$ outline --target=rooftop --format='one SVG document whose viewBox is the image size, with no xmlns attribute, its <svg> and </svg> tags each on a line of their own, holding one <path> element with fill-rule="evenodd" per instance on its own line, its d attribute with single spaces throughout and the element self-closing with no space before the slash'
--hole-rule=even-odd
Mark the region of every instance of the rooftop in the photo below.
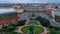
<svg viewBox="0 0 60 34">
<path fill-rule="evenodd" d="M 17 11 L 12 8 L 0 8 L 0 14 L 8 13 L 12 12 L 16 12 Z"/>
<path fill-rule="evenodd" d="M 60 14 L 55 14 L 56 16 L 60 16 Z"/>
<path fill-rule="evenodd" d="M 60 12 L 60 8 L 56 9 L 54 8 L 50 8 L 48 9 L 52 10 L 56 12 Z"/>
<path fill-rule="evenodd" d="M 44 9 L 44 7 L 40 6 L 28 6 L 24 8 L 31 9 Z"/>
<path fill-rule="evenodd" d="M 55 9 L 55 12 L 60 12 L 60 9 L 58 8 L 59 9 Z"/>
</svg>

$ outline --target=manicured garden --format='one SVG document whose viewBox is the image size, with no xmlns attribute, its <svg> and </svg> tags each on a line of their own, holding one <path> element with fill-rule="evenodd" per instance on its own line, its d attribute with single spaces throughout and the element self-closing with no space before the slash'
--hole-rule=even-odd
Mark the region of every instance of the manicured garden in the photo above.
<svg viewBox="0 0 60 34">
<path fill-rule="evenodd" d="M 50 25 L 50 21 L 48 19 L 40 17 L 41 16 L 36 17 L 35 19 L 30 20 L 30 22 L 28 22 L 27 26 L 25 26 L 26 20 L 21 20 L 16 22 L 18 23 L 12 23 L 5 25 L 4 24 L 0 30 L 0 34 L 24 34 L 22 33 L 27 34 L 29 33 L 29 27 L 32 23 L 34 26 L 34 31 L 33 29 L 34 33 L 35 34 L 39 34 L 43 32 L 45 30 L 41 27 L 40 26 L 37 21 L 39 21 L 39 23 L 43 26 L 48 28 L 50 32 L 47 34 L 60 34 L 60 28 L 59 28 L 55 26 Z M 21 31 L 24 33 L 19 32 L 21 33 L 15 32 L 16 29 L 20 29 L 16 27 L 21 27 L 19 26 L 24 26 Z"/>
<path fill-rule="evenodd" d="M 34 24 L 32 25 L 38 25 L 37 21 L 33 20 L 29 22 L 28 25 Z"/>
<path fill-rule="evenodd" d="M 2 28 L 0 29 L 0 34 L 21 34 L 21 33 L 16 32 L 14 30 L 19 29 L 17 27 L 19 27 L 19 26 L 24 26 L 25 25 L 26 20 L 20 20 L 20 21 L 17 21 L 17 23 L 11 23 L 6 25 L 3 25 Z M 14 32 L 13 31 L 14 31 Z"/>
<path fill-rule="evenodd" d="M 34 31 L 33 29 L 34 34 L 39 34 L 43 32 L 45 30 L 43 28 L 39 26 L 38 22 L 36 20 L 32 20 L 28 22 L 28 26 L 26 26 L 22 28 L 22 31 L 24 34 L 28 34 L 29 32 L 29 27 L 31 24 L 34 25 Z M 36 25 L 37 25 L 37 26 L 36 27 Z"/>
<path fill-rule="evenodd" d="M 44 31 L 42 27 L 36 26 L 34 26 L 34 34 L 39 34 L 43 32 Z M 25 26 L 27 27 L 22 28 L 22 32 L 24 32 L 24 34 L 28 34 L 29 32 L 29 26 Z"/>
<path fill-rule="evenodd" d="M 39 16 L 34 19 L 32 20 L 36 20 L 40 22 L 42 26 L 49 28 L 50 33 L 49 31 L 48 34 L 60 34 L 60 28 L 56 26 L 51 25 L 49 20 L 45 18 L 43 18 L 40 16 Z"/>
</svg>

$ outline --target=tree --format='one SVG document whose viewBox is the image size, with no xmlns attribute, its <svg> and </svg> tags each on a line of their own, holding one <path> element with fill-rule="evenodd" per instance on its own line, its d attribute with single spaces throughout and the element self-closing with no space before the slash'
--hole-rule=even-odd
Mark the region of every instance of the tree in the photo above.
<svg viewBox="0 0 60 34">
<path fill-rule="evenodd" d="M 50 25 L 50 21 L 48 19 L 40 17 L 41 16 L 39 16 L 34 19 L 38 21 L 44 26 L 47 27 L 51 26 Z"/>
<path fill-rule="evenodd" d="M 23 26 L 25 24 L 26 20 L 21 20 L 17 22 L 18 26 Z"/>
<path fill-rule="evenodd" d="M 38 15 L 37 19 L 41 19 L 43 17 L 39 16 Z"/>
<path fill-rule="evenodd" d="M 0 34 L 3 34 L 3 30 L 1 28 L 0 30 Z"/>
<path fill-rule="evenodd" d="M 59 33 L 60 29 L 60 28 L 55 26 L 50 25 L 52 26 L 48 27 L 50 28 L 50 32 L 47 34 L 60 34 L 60 31 Z"/>
<path fill-rule="evenodd" d="M 38 21 L 39 21 L 43 18 L 39 16 L 34 19 Z"/>
<path fill-rule="evenodd" d="M 58 9 L 57 5 L 55 8 L 56 9 Z"/>
<path fill-rule="evenodd" d="M 48 27 L 51 29 L 55 29 L 56 31 L 60 31 L 60 28 L 55 26 L 50 25 L 52 26 Z"/>
<path fill-rule="evenodd" d="M 40 21 L 40 22 L 43 26 L 48 27 L 50 26 L 50 21 L 48 19 L 42 18 Z"/>
<path fill-rule="evenodd" d="M 3 31 L 8 32 L 14 31 L 14 30 L 18 28 L 11 26 L 4 26 L 2 27 Z"/>
<path fill-rule="evenodd" d="M 9 32 L 9 34 L 18 34 L 20 33 L 14 32 Z"/>
<path fill-rule="evenodd" d="M 48 34 L 60 34 L 60 32 L 57 31 L 53 29 L 51 30 L 50 31 Z"/>
<path fill-rule="evenodd" d="M 30 18 L 30 20 L 35 20 L 32 18 Z"/>
<path fill-rule="evenodd" d="M 10 26 L 17 27 L 17 23 L 11 23 L 7 26 Z"/>
</svg>

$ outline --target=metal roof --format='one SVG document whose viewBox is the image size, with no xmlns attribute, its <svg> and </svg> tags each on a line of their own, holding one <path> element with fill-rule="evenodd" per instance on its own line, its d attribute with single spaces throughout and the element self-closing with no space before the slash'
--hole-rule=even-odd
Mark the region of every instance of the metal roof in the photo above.
<svg viewBox="0 0 60 34">
<path fill-rule="evenodd" d="M 55 14 L 56 16 L 60 16 L 60 14 Z"/>
<path fill-rule="evenodd" d="M 8 13 L 12 12 L 16 12 L 17 11 L 12 8 L 0 8 L 0 14 Z"/>
</svg>

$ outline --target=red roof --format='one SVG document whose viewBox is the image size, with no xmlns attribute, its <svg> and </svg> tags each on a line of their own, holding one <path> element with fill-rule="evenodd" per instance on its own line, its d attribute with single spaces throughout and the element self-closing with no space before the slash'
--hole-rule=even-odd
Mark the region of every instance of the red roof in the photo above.
<svg viewBox="0 0 60 34">
<path fill-rule="evenodd" d="M 2 21 L 1 20 L 0 25 L 8 24 L 10 22 L 6 20 Z M 17 21 L 19 18 L 14 18 L 13 20 Z"/>
<path fill-rule="evenodd" d="M 7 24 L 10 22 L 6 21 L 2 21 L 1 20 L 0 25 Z"/>
<path fill-rule="evenodd" d="M 19 18 L 14 18 L 13 20 L 17 21 Z"/>
<path fill-rule="evenodd" d="M 13 8 L 17 10 L 18 9 L 23 9 L 25 7 L 21 6 L 13 6 Z"/>
</svg>

